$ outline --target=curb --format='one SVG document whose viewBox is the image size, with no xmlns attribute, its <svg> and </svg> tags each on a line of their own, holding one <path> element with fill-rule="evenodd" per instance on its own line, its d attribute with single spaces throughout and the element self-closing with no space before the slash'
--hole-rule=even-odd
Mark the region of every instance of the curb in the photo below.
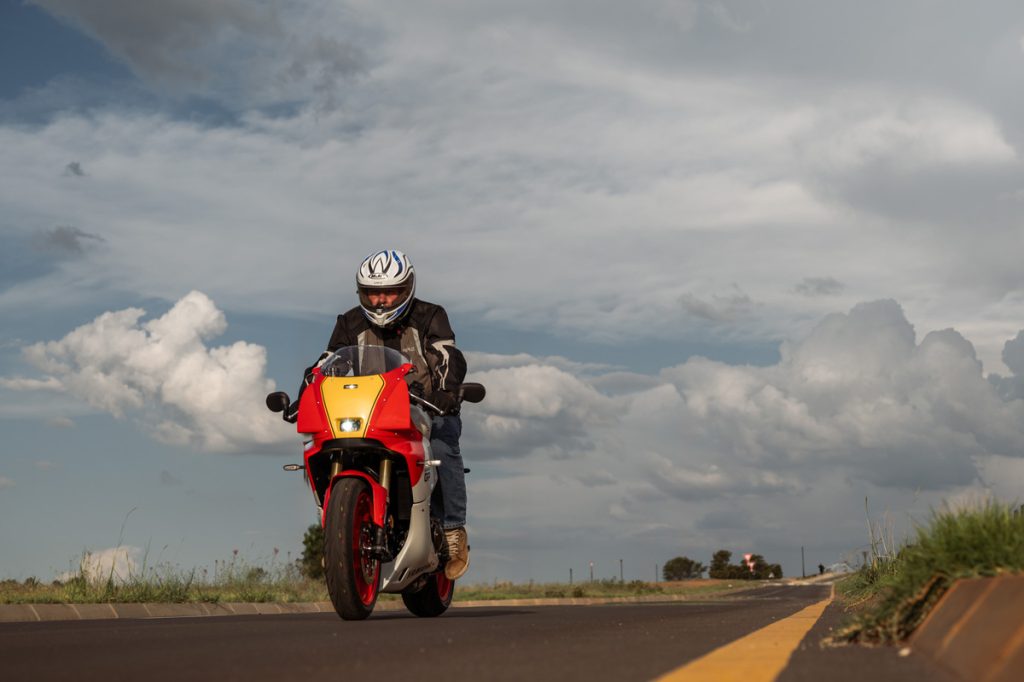
<svg viewBox="0 0 1024 682">
<path fill-rule="evenodd" d="M 0 623 L 162 618 L 325 613 L 335 613 L 333 604 L 326 602 L 209 603 L 180 604 L 176 603 L 113 603 L 91 604 L 12 604 L 0 605 Z M 456 601 L 451 605 L 451 609 L 491 607 L 564 606 L 585 606 L 627 603 L 687 602 L 708 602 L 727 598 L 731 591 L 706 596 L 694 595 L 657 595 L 630 597 L 586 598 L 552 598 Z M 399 600 L 378 601 L 374 611 L 405 611 L 404 604 Z"/>
<path fill-rule="evenodd" d="M 1024 679 L 1024 576 L 1003 576 L 994 578 L 959 579 L 944 595 L 909 640 L 909 648 L 930 658 L 943 668 L 965 681 L 978 682 L 1009 682 Z"/>
</svg>

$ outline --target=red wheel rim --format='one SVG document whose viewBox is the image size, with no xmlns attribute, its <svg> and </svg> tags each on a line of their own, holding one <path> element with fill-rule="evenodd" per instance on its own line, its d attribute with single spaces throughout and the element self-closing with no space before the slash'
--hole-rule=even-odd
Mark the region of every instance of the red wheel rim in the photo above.
<svg viewBox="0 0 1024 682">
<path fill-rule="evenodd" d="M 366 490 L 362 490 L 357 498 L 353 522 L 353 555 L 354 563 L 353 570 L 357 592 L 362 603 L 368 606 L 374 603 L 377 589 L 380 568 L 379 561 L 371 556 L 373 543 L 372 502 L 370 495 Z"/>
<path fill-rule="evenodd" d="M 438 596 L 442 602 L 446 602 L 451 598 L 454 586 L 454 581 L 448 579 L 444 572 L 442 571 L 435 574 L 436 583 Z"/>
</svg>

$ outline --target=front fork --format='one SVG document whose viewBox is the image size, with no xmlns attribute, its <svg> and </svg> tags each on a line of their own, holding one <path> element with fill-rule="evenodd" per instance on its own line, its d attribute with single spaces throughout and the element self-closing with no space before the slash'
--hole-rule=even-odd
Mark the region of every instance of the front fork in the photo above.
<svg viewBox="0 0 1024 682">
<path fill-rule="evenodd" d="M 373 557 L 387 562 L 393 558 L 388 548 L 386 538 L 386 531 L 384 526 L 376 526 L 372 546 L 361 548 L 368 551 Z M 385 509 L 384 518 L 387 519 L 387 504 L 390 493 L 390 487 L 393 468 L 393 462 L 387 458 L 382 458 L 380 466 L 379 484 L 384 489 L 385 501 Z M 333 481 L 342 470 L 341 460 L 332 461 L 331 478 Z"/>
</svg>

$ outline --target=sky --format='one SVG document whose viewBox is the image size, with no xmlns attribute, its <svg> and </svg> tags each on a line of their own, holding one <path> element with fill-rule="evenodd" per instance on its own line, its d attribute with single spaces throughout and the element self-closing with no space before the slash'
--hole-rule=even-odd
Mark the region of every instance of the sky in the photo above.
<svg viewBox="0 0 1024 682">
<path fill-rule="evenodd" d="M 211 568 L 237 551 L 249 562 L 275 567 L 297 556 L 316 507 L 300 476 L 280 470 L 302 454 L 294 430 L 264 409 L 263 396 L 272 389 L 295 390 L 302 371 L 325 346 L 335 315 L 355 305 L 354 276 L 361 257 L 380 248 L 401 248 L 416 264 L 419 297 L 445 306 L 486 401 L 465 408 L 462 447 L 469 473 L 470 582 L 563 580 L 589 575 L 650 580 L 667 560 L 682 554 L 708 563 L 715 550 L 760 553 L 792 576 L 823 562 L 858 561 L 869 543 L 868 521 L 900 538 L 938 508 L 990 498 L 1021 502 L 1024 480 L 1024 9 L 1017 0 L 865 2 L 774 0 L 523 1 L 167 0 L 157 4 L 118 0 L 0 0 L 0 546 L 0 577 L 51 579 L 76 566 L 85 550 L 131 570 Z"/>
</svg>

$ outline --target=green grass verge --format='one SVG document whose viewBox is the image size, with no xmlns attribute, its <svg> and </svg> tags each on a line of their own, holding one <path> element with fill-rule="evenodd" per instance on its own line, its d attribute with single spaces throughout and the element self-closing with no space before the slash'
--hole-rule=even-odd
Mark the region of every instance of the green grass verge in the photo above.
<svg viewBox="0 0 1024 682">
<path fill-rule="evenodd" d="M 292 602 L 322 601 L 328 598 L 324 581 L 304 579 L 293 569 L 268 570 L 261 567 L 241 566 L 227 570 L 211 579 L 205 580 L 197 578 L 196 570 L 186 572 L 169 568 L 153 569 L 121 581 L 109 576 L 104 579 L 81 573 L 63 581 L 43 583 L 31 578 L 24 581 L 0 580 L 0 603 L 143 603 Z"/>
<path fill-rule="evenodd" d="M 681 595 L 698 597 L 754 587 L 760 584 L 755 581 L 690 580 L 675 582 L 650 583 L 642 581 L 620 582 L 615 579 L 571 584 L 559 583 L 536 583 L 516 584 L 509 582 L 496 582 L 492 584 L 458 584 L 455 595 L 455 601 L 561 598 L 598 598 Z"/>
<path fill-rule="evenodd" d="M 869 565 L 837 584 L 837 591 L 855 613 L 851 621 L 833 636 L 833 642 L 894 643 L 909 636 L 954 581 L 961 578 L 1024 573 L 1024 514 L 1009 505 L 997 502 L 986 502 L 972 508 L 934 512 L 928 524 L 917 527 L 915 537 L 890 558 L 876 557 Z"/>
<path fill-rule="evenodd" d="M 184 572 L 168 569 L 152 570 L 124 581 L 91 579 L 80 574 L 64 582 L 43 583 L 31 578 L 24 581 L 0 580 L 0 603 L 141 603 L 294 602 L 330 601 L 323 581 L 303 578 L 292 568 L 272 572 L 258 567 L 243 566 L 225 571 L 211 580 L 198 580 L 194 571 Z M 549 598 L 595 598 L 676 595 L 698 598 L 758 586 L 758 581 L 728 581 L 708 580 L 655 583 L 607 580 L 574 584 L 493 582 L 484 584 L 458 583 L 454 602 Z M 380 601 L 399 600 L 399 595 L 381 594 Z"/>
</svg>

